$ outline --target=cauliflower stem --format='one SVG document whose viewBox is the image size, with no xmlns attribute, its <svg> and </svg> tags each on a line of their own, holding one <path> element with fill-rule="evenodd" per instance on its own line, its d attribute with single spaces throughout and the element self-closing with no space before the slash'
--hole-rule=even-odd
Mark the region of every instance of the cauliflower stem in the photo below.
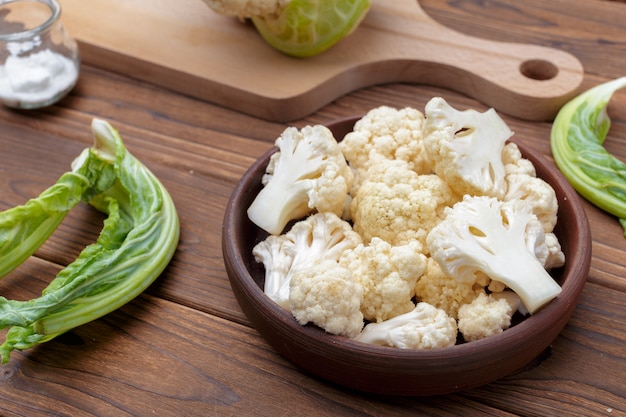
<svg viewBox="0 0 626 417">
<path fill-rule="evenodd" d="M 454 205 L 448 212 L 447 217 L 429 233 L 427 240 L 432 256 L 440 265 L 445 272 L 462 281 L 475 281 L 477 273 L 483 272 L 493 280 L 501 282 L 518 294 L 529 312 L 534 313 L 560 293 L 561 289 L 527 245 L 527 230 L 532 229 L 535 234 L 543 235 L 543 228 L 529 205 L 521 200 L 502 202 L 494 198 L 466 196 L 463 201 Z M 542 237 L 536 237 L 540 242 Z"/>
<path fill-rule="evenodd" d="M 321 125 L 306 126 L 301 130 L 291 127 L 287 128 L 275 142 L 278 150 L 271 158 L 262 181 L 264 186 L 248 209 L 247 213 L 251 221 L 270 234 L 280 234 L 289 221 L 299 219 L 315 211 L 333 213 L 342 216 L 347 203 L 347 194 L 354 177 L 334 137 L 329 129 Z"/>
</svg>

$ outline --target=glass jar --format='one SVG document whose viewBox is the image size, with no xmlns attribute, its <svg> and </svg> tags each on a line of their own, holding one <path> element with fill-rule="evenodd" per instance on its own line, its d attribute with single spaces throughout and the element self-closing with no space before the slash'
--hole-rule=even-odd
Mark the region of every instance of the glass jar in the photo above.
<svg viewBox="0 0 626 417">
<path fill-rule="evenodd" d="M 66 95 L 77 83 L 80 65 L 80 57 L 76 42 L 65 30 L 60 21 L 61 9 L 57 0 L 0 0 L 0 101 L 8 107 L 27 109 L 39 108 L 53 104 Z"/>
</svg>

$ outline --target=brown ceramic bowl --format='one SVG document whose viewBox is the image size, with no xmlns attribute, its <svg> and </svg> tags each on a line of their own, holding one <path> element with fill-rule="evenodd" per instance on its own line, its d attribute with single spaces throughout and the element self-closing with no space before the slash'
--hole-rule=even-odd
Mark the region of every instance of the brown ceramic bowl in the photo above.
<svg viewBox="0 0 626 417">
<path fill-rule="evenodd" d="M 270 150 L 252 165 L 242 178 L 233 193 L 225 213 L 222 240 L 225 265 L 236 299 L 255 328 L 277 352 L 307 373 L 345 387 L 365 392 L 394 395 L 430 395 L 450 393 L 484 385 L 523 368 L 543 353 L 557 337 L 568 321 L 575 308 L 590 269 L 591 243 L 589 224 L 579 197 L 554 165 L 538 153 L 518 144 L 524 156 L 534 163 L 538 175 L 554 187 L 560 205 L 556 232 L 566 257 L 566 265 L 552 273 L 562 287 L 562 293 L 543 309 L 499 334 L 477 341 L 434 350 L 409 350 L 363 344 L 343 337 L 331 335 L 316 327 L 299 325 L 291 315 L 270 300 L 263 292 L 264 272 L 262 264 L 255 262 L 251 253 L 255 244 L 264 239 L 267 235 L 250 222 L 246 214 L 247 209 L 261 188 L 261 179 L 271 155 L 276 149 Z M 328 125 L 339 140 L 351 130 L 356 118 L 350 118 Z"/>
</svg>

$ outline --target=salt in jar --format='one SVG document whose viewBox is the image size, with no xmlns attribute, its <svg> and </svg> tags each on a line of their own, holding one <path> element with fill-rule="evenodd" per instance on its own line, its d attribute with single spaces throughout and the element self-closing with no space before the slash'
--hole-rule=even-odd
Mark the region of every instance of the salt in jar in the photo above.
<svg viewBox="0 0 626 417">
<path fill-rule="evenodd" d="M 61 9 L 57 0 L 0 0 L 0 101 L 9 107 L 27 109 L 39 108 L 53 104 L 65 96 L 75 85 L 79 76 L 80 56 L 76 42 L 67 32 L 60 21 Z"/>
</svg>

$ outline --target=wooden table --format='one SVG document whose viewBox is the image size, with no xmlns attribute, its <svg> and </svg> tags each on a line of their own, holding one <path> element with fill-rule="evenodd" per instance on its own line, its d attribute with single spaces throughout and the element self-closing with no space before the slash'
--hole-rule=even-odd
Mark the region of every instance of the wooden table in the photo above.
<svg viewBox="0 0 626 417">
<path fill-rule="evenodd" d="M 93 116 L 108 119 L 121 132 L 129 149 L 154 171 L 173 195 L 181 220 L 181 239 L 177 253 L 167 270 L 144 294 L 117 311 L 29 351 L 14 353 L 10 362 L 0 368 L 0 416 L 198 416 L 221 415 L 246 416 L 435 415 L 626 416 L 626 240 L 616 219 L 585 203 L 593 234 L 593 257 L 589 279 L 571 321 L 548 351 L 532 365 L 506 378 L 471 391 L 433 398 L 387 398 L 347 391 L 305 375 L 273 351 L 253 329 L 235 301 L 222 263 L 220 232 L 225 207 L 233 187 L 250 164 L 266 150 L 287 124 L 265 121 L 84 64 L 77 89 L 56 105 L 39 111 L 0 110 L 0 210 L 15 206 L 38 194 L 64 172 L 80 150 L 91 144 L 89 125 Z M 422 7 L 435 19 L 454 29 L 479 37 L 557 47 L 575 55 L 585 65 L 585 88 L 626 74 L 626 3 L 606 0 L 447 1 L 421 0 Z M 86 206 L 79 206 L 35 256 L 0 282 L 0 294 L 8 298 L 34 298 L 61 267 L 71 261 L 85 245 L 93 241 L 101 227 L 102 216 Z M 487 108 L 484 104 L 454 92 L 422 85 L 390 84 L 358 90 L 291 124 L 299 126 L 360 114 L 378 105 L 423 107 L 432 96 L 441 95 L 457 107 Z M 626 157 L 626 92 L 616 94 L 609 107 L 614 123 L 606 147 L 625 161 Z M 548 156 L 550 123 L 532 123 L 503 115 L 520 140 Z"/>
</svg>

